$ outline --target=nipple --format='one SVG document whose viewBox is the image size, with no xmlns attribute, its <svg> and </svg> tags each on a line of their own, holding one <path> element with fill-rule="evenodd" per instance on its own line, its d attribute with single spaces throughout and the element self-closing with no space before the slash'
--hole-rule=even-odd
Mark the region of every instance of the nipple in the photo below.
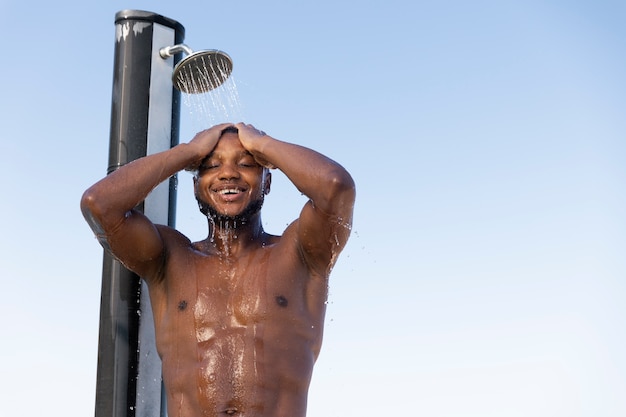
<svg viewBox="0 0 626 417">
<path fill-rule="evenodd" d="M 276 303 L 281 307 L 287 307 L 288 305 L 288 299 L 282 295 L 279 295 L 275 297 Z"/>
</svg>

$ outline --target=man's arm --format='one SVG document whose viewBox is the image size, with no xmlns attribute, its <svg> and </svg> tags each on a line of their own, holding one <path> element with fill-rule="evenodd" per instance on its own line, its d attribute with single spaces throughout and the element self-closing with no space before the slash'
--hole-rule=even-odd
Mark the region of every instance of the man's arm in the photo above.
<svg viewBox="0 0 626 417">
<path fill-rule="evenodd" d="M 255 157 L 260 164 L 280 169 L 300 191 L 310 199 L 304 207 L 297 222 L 297 236 L 304 256 L 310 268 L 325 276 L 329 273 L 339 252 L 344 248 L 350 233 L 355 196 L 355 185 L 351 176 L 341 165 L 319 153 L 301 146 L 277 140 L 257 130 L 253 126 L 240 123 L 235 126 L 239 129 L 239 136 L 243 146 Z"/>
<path fill-rule="evenodd" d="M 199 133 L 187 144 L 182 144 L 163 152 L 143 157 L 121 167 L 86 190 L 81 199 L 81 209 L 85 218 L 101 243 L 106 247 L 128 268 L 146 279 L 156 278 L 165 259 L 164 243 L 158 229 L 146 216 L 134 209 L 156 186 L 182 169 L 199 164 L 204 157 L 213 150 L 222 132 L 229 124 L 221 124 Z"/>
</svg>

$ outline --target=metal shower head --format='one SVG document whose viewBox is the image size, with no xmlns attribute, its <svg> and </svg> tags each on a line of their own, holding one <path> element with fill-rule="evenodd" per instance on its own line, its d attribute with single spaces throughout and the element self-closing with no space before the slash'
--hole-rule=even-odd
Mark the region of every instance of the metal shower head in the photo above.
<svg viewBox="0 0 626 417">
<path fill-rule="evenodd" d="M 172 79 L 174 86 L 179 90 L 188 94 L 205 93 L 218 87 L 230 76 L 233 66 L 232 59 L 224 52 L 217 50 L 205 50 L 194 52 L 184 44 L 161 48 L 160 53 L 161 57 L 166 58 L 170 57 L 179 52 L 183 52 L 188 55 L 180 61 L 173 70 Z"/>
</svg>

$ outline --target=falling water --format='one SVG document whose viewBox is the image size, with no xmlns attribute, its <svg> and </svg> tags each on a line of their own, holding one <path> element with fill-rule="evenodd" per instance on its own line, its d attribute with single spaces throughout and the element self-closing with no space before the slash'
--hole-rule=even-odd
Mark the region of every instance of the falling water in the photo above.
<svg viewBox="0 0 626 417">
<path fill-rule="evenodd" d="M 236 238 L 237 222 L 218 225 L 209 217 L 211 223 L 209 240 L 213 245 L 219 240 L 222 248 L 219 253 L 220 267 L 212 272 L 217 279 L 228 284 L 223 288 L 224 294 L 212 294 L 211 289 L 199 284 L 200 275 L 196 275 L 196 305 L 194 309 L 194 322 L 198 344 L 213 339 L 213 347 L 207 350 L 209 359 L 199 374 L 199 379 L 206 381 L 207 396 L 231 397 L 229 410 L 233 412 L 243 406 L 243 398 L 249 404 L 258 404 L 257 384 L 263 380 L 263 326 L 256 323 L 244 325 L 238 321 L 234 311 L 243 308 L 265 316 L 265 304 L 260 295 L 265 293 L 265 288 L 260 287 L 250 293 L 253 299 L 240 300 L 245 288 L 255 287 L 255 282 L 238 282 L 249 274 L 237 270 L 231 258 L 231 241 Z M 187 109 L 193 130 L 197 132 L 219 123 L 244 121 L 236 82 L 230 71 L 230 63 L 210 55 L 197 58 L 193 64 L 182 68 L 173 81 L 182 94 L 182 101 Z M 206 300 L 213 300 L 212 304 L 223 303 L 218 328 L 208 329 L 207 315 L 218 317 L 216 312 L 211 313 L 205 308 Z M 251 275 L 257 277 L 268 274 L 265 270 Z M 267 268 L 268 252 L 262 263 L 262 268 Z M 209 334 L 210 329 L 220 333 L 219 338 L 214 334 Z M 251 386 L 249 380 L 255 381 Z"/>
<path fill-rule="evenodd" d="M 187 108 L 192 119 L 192 124 L 196 131 L 203 130 L 215 124 L 226 122 L 236 122 L 244 120 L 235 78 L 230 73 L 230 67 L 224 60 L 217 60 L 212 56 L 198 58 L 194 65 L 187 66 L 178 73 L 174 82 L 178 89 L 182 91 L 183 102 Z"/>
</svg>

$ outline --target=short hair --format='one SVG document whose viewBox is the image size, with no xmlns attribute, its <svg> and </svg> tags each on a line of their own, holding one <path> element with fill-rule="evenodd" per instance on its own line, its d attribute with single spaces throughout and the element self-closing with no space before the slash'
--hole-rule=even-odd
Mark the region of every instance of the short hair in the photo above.
<svg viewBox="0 0 626 417">
<path fill-rule="evenodd" d="M 229 126 L 222 130 L 220 137 L 227 133 L 234 133 L 238 135 L 238 131 L 237 127 L 233 126 Z"/>
</svg>

